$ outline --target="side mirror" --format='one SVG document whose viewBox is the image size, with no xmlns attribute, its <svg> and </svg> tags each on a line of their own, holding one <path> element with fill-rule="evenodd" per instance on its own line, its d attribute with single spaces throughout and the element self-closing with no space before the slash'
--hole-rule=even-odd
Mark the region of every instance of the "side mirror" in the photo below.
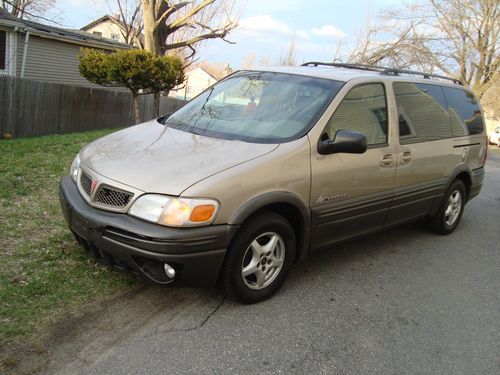
<svg viewBox="0 0 500 375">
<path fill-rule="evenodd" d="M 365 135 L 359 132 L 343 130 L 339 130 L 335 135 L 335 138 L 332 140 L 321 138 L 318 144 L 318 152 L 323 155 L 338 153 L 350 153 L 361 154 L 365 152 L 367 148 L 367 140 Z"/>
<path fill-rule="evenodd" d="M 157 122 L 161 123 L 159 124 L 164 124 L 167 119 L 174 113 L 172 112 L 159 117 L 158 119 L 157 117 Z"/>
</svg>

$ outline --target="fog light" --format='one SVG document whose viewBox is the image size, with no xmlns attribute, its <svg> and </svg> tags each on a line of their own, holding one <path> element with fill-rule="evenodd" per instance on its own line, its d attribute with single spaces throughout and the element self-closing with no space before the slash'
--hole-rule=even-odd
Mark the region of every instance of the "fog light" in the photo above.
<svg viewBox="0 0 500 375">
<path fill-rule="evenodd" d="M 164 265 L 165 274 L 171 279 L 175 278 L 176 273 L 174 268 L 169 265 L 166 262 Z"/>
</svg>

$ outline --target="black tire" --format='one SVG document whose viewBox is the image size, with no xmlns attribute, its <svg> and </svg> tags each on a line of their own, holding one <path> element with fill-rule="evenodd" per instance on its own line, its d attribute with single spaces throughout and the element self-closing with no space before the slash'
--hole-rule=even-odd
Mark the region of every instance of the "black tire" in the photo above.
<svg viewBox="0 0 500 375">
<path fill-rule="evenodd" d="M 225 291 L 231 299 L 247 304 L 255 303 L 266 299 L 278 291 L 288 275 L 295 258 L 296 248 L 296 239 L 294 231 L 291 225 L 283 216 L 271 211 L 266 211 L 251 218 L 244 223 L 233 239 L 228 249 L 222 271 L 222 280 Z M 273 249 L 273 254 L 266 257 L 267 252 L 257 256 L 259 251 L 255 251 L 254 240 L 258 242 L 259 249 Z M 255 264 L 258 269 L 244 278 L 243 273 L 244 268 L 253 269 L 250 263 Z M 259 282 L 263 281 L 262 277 L 270 284 L 262 283 L 259 287 Z M 275 266 L 274 262 L 282 264 Z M 281 260 L 277 258 L 282 255 Z M 266 277 L 262 275 L 266 272 Z M 275 247 L 271 246 L 276 243 Z"/>
<path fill-rule="evenodd" d="M 466 201 L 466 189 L 464 183 L 458 179 L 451 184 L 446 193 L 435 216 L 430 220 L 429 225 L 430 229 L 439 234 L 444 235 L 450 234 L 456 229 L 461 219 L 464 209 Z M 459 207 L 452 208 L 453 204 L 452 199 L 459 197 Z M 452 209 L 452 212 L 448 212 L 449 209 Z"/>
</svg>

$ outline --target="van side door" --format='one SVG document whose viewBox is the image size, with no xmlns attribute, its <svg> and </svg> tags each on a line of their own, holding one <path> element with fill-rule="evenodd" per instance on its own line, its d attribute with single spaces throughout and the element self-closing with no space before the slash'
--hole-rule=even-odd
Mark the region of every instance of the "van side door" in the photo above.
<svg viewBox="0 0 500 375">
<path fill-rule="evenodd" d="M 391 205 L 393 184 L 396 162 L 395 148 L 389 141 L 389 114 L 387 102 L 386 87 L 382 82 L 360 84 L 351 88 L 343 98 L 324 129 L 319 140 L 311 138 L 311 195 L 310 202 L 312 214 L 312 249 L 329 246 L 335 242 L 382 228 Z M 333 141 L 338 130 L 349 130 L 361 132 L 367 137 L 368 150 L 362 154 L 337 153 L 329 155 L 318 154 L 317 143 L 326 137 Z"/>
<path fill-rule="evenodd" d="M 392 209 L 387 221 L 388 226 L 398 224 L 430 213 L 432 209 L 438 205 L 445 191 L 445 185 L 454 165 L 458 164 L 457 158 L 454 154 L 452 142 L 453 133 L 451 125 L 446 101 L 441 85 L 410 82 L 393 82 L 393 88 L 398 116 L 399 129 L 398 162 L 394 186 L 394 200 Z"/>
</svg>

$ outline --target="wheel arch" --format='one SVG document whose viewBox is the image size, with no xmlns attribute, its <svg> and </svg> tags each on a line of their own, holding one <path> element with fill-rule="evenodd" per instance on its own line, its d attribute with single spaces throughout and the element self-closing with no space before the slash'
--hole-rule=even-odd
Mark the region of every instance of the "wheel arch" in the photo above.
<svg viewBox="0 0 500 375">
<path fill-rule="evenodd" d="M 296 235 L 297 241 L 297 249 L 296 260 L 304 259 L 309 254 L 311 215 L 310 210 L 302 200 L 291 192 L 268 192 L 253 198 L 242 205 L 230 218 L 228 224 L 233 225 L 240 225 L 250 218 L 264 211 L 270 210 L 281 214 L 292 226 Z"/>
<path fill-rule="evenodd" d="M 464 184 L 466 189 L 466 200 L 469 200 L 471 190 L 472 182 L 472 171 L 470 167 L 466 165 L 461 165 L 455 168 L 447 182 L 445 188 L 448 189 L 452 182 L 457 179 L 461 180 Z"/>
</svg>

